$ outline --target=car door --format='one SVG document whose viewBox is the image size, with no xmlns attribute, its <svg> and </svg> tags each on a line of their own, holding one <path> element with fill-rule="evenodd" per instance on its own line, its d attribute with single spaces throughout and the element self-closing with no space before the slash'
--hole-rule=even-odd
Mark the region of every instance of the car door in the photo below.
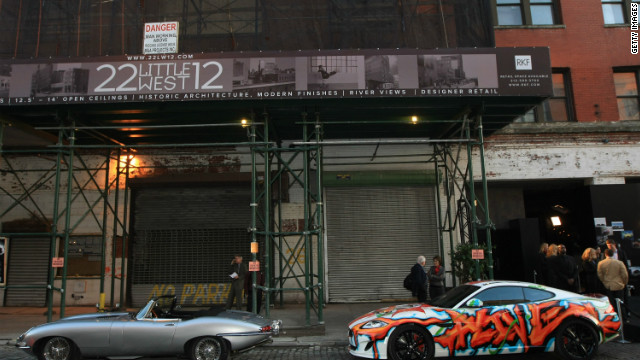
<svg viewBox="0 0 640 360">
<path fill-rule="evenodd" d="M 151 356 L 167 354 L 171 346 L 179 319 L 164 319 L 158 318 L 150 319 L 147 318 L 143 319 L 133 319 L 127 322 L 121 323 L 119 330 L 114 327 L 113 332 L 119 332 L 121 348 L 120 355 L 138 355 Z"/>
<path fill-rule="evenodd" d="M 474 298 L 482 301 L 484 306 L 477 308 L 466 308 L 467 316 L 463 318 L 470 336 L 468 346 L 470 351 L 480 354 L 489 354 L 521 352 L 524 350 L 519 340 L 524 340 L 525 344 L 527 336 L 525 326 L 523 334 L 519 315 L 521 303 L 525 302 L 522 288 L 517 286 L 502 286 L 487 289 L 475 295 Z"/>
</svg>

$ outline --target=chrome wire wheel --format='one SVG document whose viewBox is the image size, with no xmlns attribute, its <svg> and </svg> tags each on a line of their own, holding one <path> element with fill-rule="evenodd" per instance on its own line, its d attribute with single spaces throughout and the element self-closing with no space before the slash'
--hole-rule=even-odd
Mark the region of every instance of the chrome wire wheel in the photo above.
<svg viewBox="0 0 640 360">
<path fill-rule="evenodd" d="M 561 326 L 556 337 L 556 349 L 558 354 L 563 358 L 568 360 L 591 359 L 597 352 L 599 341 L 599 336 L 593 327 L 583 321 L 575 320 L 571 320 Z"/>
<path fill-rule="evenodd" d="M 193 344 L 192 349 L 192 360 L 222 360 L 226 359 L 226 350 L 222 341 L 214 337 L 205 337 L 200 339 L 199 339 Z"/>
<path fill-rule="evenodd" d="M 41 358 L 45 360 L 68 360 L 72 358 L 73 350 L 72 346 L 69 340 L 63 337 L 53 337 L 47 341 L 43 347 L 42 352 Z"/>
</svg>

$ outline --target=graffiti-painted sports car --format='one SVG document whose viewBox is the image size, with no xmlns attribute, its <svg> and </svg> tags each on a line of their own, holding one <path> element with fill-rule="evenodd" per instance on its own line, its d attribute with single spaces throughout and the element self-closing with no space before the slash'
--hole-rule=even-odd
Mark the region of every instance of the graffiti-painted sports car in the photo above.
<svg viewBox="0 0 640 360">
<path fill-rule="evenodd" d="M 620 319 L 605 296 L 591 297 L 529 283 L 506 281 L 484 281 L 464 284 L 455 288 L 428 304 L 412 304 L 393 306 L 373 311 L 357 318 L 349 324 L 349 351 L 354 356 L 376 359 L 430 359 L 437 357 L 487 355 L 554 351 L 563 358 L 570 360 L 589 359 L 596 353 L 599 345 L 618 336 L 622 325 Z"/>
<path fill-rule="evenodd" d="M 229 352 L 246 349 L 270 340 L 272 335 L 278 335 L 281 323 L 279 320 L 270 321 L 250 312 L 238 311 L 225 311 L 221 309 L 210 309 L 195 311 L 184 311 L 176 305 L 176 296 L 164 296 L 159 298 L 152 298 L 138 313 L 97 313 L 74 316 L 34 327 L 23 334 L 16 340 L 16 346 L 44 360 L 66 360 L 84 357 L 123 357 L 133 358 L 145 356 L 178 356 L 185 355 L 194 360 L 222 360 L 228 357 Z"/>
</svg>

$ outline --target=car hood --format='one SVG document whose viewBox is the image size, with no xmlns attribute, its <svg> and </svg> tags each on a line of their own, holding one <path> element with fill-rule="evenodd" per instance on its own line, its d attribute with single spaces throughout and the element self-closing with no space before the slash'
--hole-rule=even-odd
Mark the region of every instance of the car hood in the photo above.
<svg viewBox="0 0 640 360">
<path fill-rule="evenodd" d="M 398 305 L 377 309 L 363 315 L 355 319 L 349 323 L 349 328 L 365 322 L 382 318 L 389 319 L 393 319 L 413 317 L 418 317 L 423 318 L 427 310 L 433 308 L 431 305 L 420 303 L 414 304 L 406 304 Z"/>
</svg>

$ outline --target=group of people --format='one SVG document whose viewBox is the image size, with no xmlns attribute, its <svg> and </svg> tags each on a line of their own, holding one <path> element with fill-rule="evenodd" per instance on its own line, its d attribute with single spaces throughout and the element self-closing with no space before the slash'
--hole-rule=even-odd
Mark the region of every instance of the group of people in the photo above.
<svg viewBox="0 0 640 360">
<path fill-rule="evenodd" d="M 411 268 L 412 288 L 412 294 L 417 297 L 419 302 L 426 302 L 429 295 L 430 299 L 433 299 L 445 293 L 444 283 L 445 271 L 440 255 L 433 258 L 433 265 L 425 272 L 426 259 L 423 255 L 418 256 L 416 264 Z"/>
<path fill-rule="evenodd" d="M 582 263 L 578 263 L 574 257 L 567 255 L 566 246 L 561 244 L 560 245 L 543 243 L 540 248 L 534 271 L 535 278 L 537 283 L 573 292 L 592 293 L 604 293 L 609 297 L 611 304 L 616 305 L 615 298 L 624 299 L 625 291 L 629 279 L 628 268 L 628 260 L 623 251 L 613 239 L 606 239 L 607 248 L 602 252 L 600 247 L 585 249 L 581 257 Z"/>
</svg>

